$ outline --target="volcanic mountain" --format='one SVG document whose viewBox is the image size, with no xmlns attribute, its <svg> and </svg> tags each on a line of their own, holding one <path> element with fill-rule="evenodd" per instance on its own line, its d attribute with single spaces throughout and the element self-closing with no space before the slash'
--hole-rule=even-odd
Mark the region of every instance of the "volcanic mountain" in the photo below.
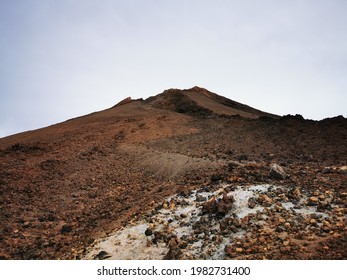
<svg viewBox="0 0 347 280">
<path fill-rule="evenodd" d="M 305 120 L 300 115 L 276 116 L 228 99 L 202 88 L 195 87 L 187 90 L 171 89 L 144 100 L 127 98 L 111 108 L 34 131 L 25 132 L 0 139 L 0 258 L 5 259 L 73 259 L 87 257 L 89 251 L 99 240 L 138 221 L 149 219 L 147 231 L 143 235 L 149 247 L 163 245 L 164 258 L 210 258 L 211 254 L 204 251 L 194 255 L 189 251 L 196 239 L 202 238 L 209 244 L 223 245 L 221 258 L 260 259 L 264 258 L 311 259 L 341 259 L 346 257 L 346 202 L 347 120 L 341 116 L 320 121 Z M 200 212 L 196 214 L 174 213 L 171 218 L 156 225 L 150 218 L 166 206 L 171 196 L 185 197 L 186 201 L 175 199 L 176 210 L 194 196 L 194 204 Z M 257 213 L 236 217 L 237 206 L 235 190 L 246 190 L 256 184 L 274 185 L 274 189 L 255 193 L 246 204 L 252 209 L 258 209 Z M 183 236 L 170 229 L 169 223 L 192 229 L 191 236 Z M 246 232 L 248 237 L 235 241 L 233 231 Z M 203 218 L 208 228 L 210 222 L 219 229 L 215 233 L 201 226 Z M 91 258 L 104 258 L 110 254 L 102 250 Z M 195 193 L 202 191 L 209 194 L 205 201 Z M 219 198 L 214 196 L 217 189 L 221 189 Z M 179 219 L 189 219 L 189 221 L 178 223 Z M 264 231 L 258 231 L 261 223 Z"/>
</svg>

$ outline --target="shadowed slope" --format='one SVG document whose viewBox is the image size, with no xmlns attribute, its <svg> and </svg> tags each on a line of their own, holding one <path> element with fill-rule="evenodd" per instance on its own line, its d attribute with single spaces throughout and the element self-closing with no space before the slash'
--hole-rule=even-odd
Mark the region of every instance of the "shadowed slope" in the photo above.
<svg viewBox="0 0 347 280">
<path fill-rule="evenodd" d="M 259 117 L 264 116 L 275 118 L 278 118 L 278 116 L 261 111 L 248 106 L 226 98 L 199 87 L 193 87 L 193 88 L 184 90 L 174 89 L 167 90 L 156 96 L 147 99 L 146 103 L 150 104 L 155 107 L 171 110 L 182 113 L 193 115 L 207 116 L 216 115 L 234 116 L 238 115 L 247 118 L 255 119 Z"/>
</svg>

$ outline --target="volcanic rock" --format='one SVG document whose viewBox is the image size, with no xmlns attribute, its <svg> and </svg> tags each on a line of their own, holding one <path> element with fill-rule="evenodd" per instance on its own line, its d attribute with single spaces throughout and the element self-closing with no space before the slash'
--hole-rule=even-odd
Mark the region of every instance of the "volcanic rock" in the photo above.
<svg viewBox="0 0 347 280">
<path fill-rule="evenodd" d="M 111 256 L 108 252 L 104 251 L 100 251 L 95 257 L 94 259 L 103 260 L 111 257 Z"/>
<path fill-rule="evenodd" d="M 254 197 L 250 197 L 252 198 L 249 198 L 248 203 L 248 207 L 252 209 L 256 206 L 256 201 Z"/>
<path fill-rule="evenodd" d="M 218 206 L 217 200 L 213 197 L 208 200 L 208 201 L 203 204 L 202 213 L 204 214 L 208 213 L 209 214 L 215 214 L 217 212 Z"/>
<path fill-rule="evenodd" d="M 234 201 L 233 197 L 229 197 L 224 190 L 223 195 L 222 199 L 219 202 L 217 206 L 217 214 L 223 216 L 229 212 L 232 208 L 232 204 Z"/>
<path fill-rule="evenodd" d="M 282 167 L 277 164 L 272 164 L 270 170 L 270 176 L 275 179 L 283 180 L 286 179 L 287 175 Z"/>
<path fill-rule="evenodd" d="M 145 235 L 147 236 L 151 236 L 153 233 L 152 229 L 148 228 L 145 230 Z"/>
<path fill-rule="evenodd" d="M 61 229 L 61 233 L 63 234 L 70 233 L 72 230 L 73 229 L 71 225 L 63 225 Z"/>
</svg>

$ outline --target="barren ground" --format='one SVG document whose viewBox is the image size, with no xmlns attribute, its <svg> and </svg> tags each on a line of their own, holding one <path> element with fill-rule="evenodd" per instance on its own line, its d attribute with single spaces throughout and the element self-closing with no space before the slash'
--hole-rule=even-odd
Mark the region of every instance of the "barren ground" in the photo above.
<svg viewBox="0 0 347 280">
<path fill-rule="evenodd" d="M 92 251 L 102 238 L 119 234 L 137 224 L 145 224 L 141 229 L 153 228 L 151 235 L 139 233 L 146 241 L 146 249 L 163 247 L 162 258 L 213 258 L 215 251 L 222 251 L 221 258 L 261 259 L 346 259 L 347 153 L 347 121 L 343 116 L 316 122 L 303 119 L 299 116 L 277 117 L 215 96 L 198 87 L 187 91 L 171 90 L 148 100 L 128 101 L 109 109 L 45 128 L 0 139 L 0 258 L 5 259 L 54 259 L 107 258 L 112 252 L 101 253 Z M 246 190 L 253 186 L 266 184 L 277 188 L 254 194 L 254 205 L 247 202 L 246 209 L 259 209 L 237 220 L 238 209 L 232 188 Z M 181 217 L 176 210 L 183 208 L 184 203 L 195 204 L 197 217 Z M 165 224 L 169 219 L 155 220 L 164 208 L 173 203 L 178 207 L 168 215 L 176 227 Z M 227 187 L 226 209 L 222 210 L 221 199 L 213 196 L 214 192 Z M 192 229 L 184 237 L 178 233 L 184 226 L 179 219 L 187 219 Z M 280 165 L 286 174 L 282 177 L 270 172 L 272 164 Z M 194 201 L 194 194 L 202 189 L 206 194 L 206 201 Z M 311 208 L 311 213 L 295 213 L 301 209 Z M 211 224 L 219 231 L 211 232 L 205 228 Z M 193 247 L 201 241 L 200 251 L 196 254 Z M 292 209 L 283 207 L 292 202 Z M 262 232 L 259 224 L 266 224 Z"/>
</svg>

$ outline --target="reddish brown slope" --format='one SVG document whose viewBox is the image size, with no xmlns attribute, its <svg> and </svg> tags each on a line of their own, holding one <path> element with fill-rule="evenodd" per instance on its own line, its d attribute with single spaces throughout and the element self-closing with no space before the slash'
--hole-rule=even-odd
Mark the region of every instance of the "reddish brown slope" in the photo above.
<svg viewBox="0 0 347 280">
<path fill-rule="evenodd" d="M 269 116 L 239 105 L 229 106 L 224 99 L 206 91 L 200 96 L 200 88 L 186 91 L 170 90 L 144 101 L 129 101 L 116 107 L 45 128 L 0 139 L 0 257 L 12 259 L 38 259 L 77 258 L 94 238 L 101 236 L 127 222 L 129 218 L 152 207 L 169 195 L 216 181 L 234 178 L 238 183 L 273 182 L 267 171 L 271 162 L 277 162 L 286 168 L 291 177 L 280 184 L 296 184 L 306 188 L 310 192 L 316 188 L 334 189 L 338 195 L 346 191 L 346 173 L 331 169 L 326 173 L 326 167 L 346 165 L 346 150 L 347 130 L 346 119 L 341 117 L 320 122 L 306 121 L 298 117 L 272 118 L 250 118 L 225 116 L 241 111 L 241 116 Z M 219 114 L 217 108 L 229 109 L 230 114 Z M 341 253 L 334 253 L 330 257 L 341 258 Z M 238 169 L 236 162 L 246 163 Z M 258 165 L 246 165 L 255 160 Z"/>
</svg>

